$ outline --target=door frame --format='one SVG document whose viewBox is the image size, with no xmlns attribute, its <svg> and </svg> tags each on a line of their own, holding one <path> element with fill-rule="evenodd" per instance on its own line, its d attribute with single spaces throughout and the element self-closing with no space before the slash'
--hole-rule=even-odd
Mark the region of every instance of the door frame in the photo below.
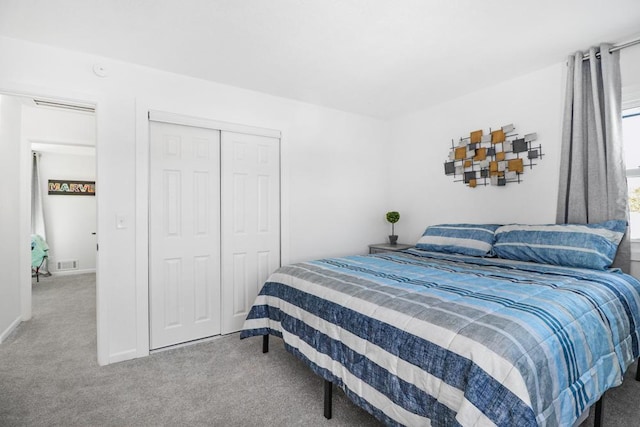
<svg viewBox="0 0 640 427">
<path fill-rule="evenodd" d="M 98 98 L 82 93 L 69 96 L 68 92 L 62 93 L 48 93 L 31 87 L 27 85 L 17 84 L 12 88 L 0 87 L 0 94 L 14 97 L 46 99 L 56 102 L 85 105 L 94 107 L 95 135 L 95 147 L 96 181 L 99 182 L 99 170 L 98 166 L 99 146 L 98 120 L 99 106 L 102 102 Z M 19 159 L 20 178 L 18 185 L 22 195 L 19 208 L 23 213 L 19 226 L 24 241 L 30 241 L 31 193 L 31 169 L 32 163 L 31 148 L 21 136 Z M 108 338 L 106 316 L 106 298 L 101 296 L 105 290 L 100 286 L 99 254 L 96 250 L 96 321 L 97 359 L 100 365 L 108 364 Z M 20 251 L 20 269 L 25 272 L 21 277 L 20 283 L 21 313 L 21 321 L 29 321 L 32 316 L 32 279 L 26 268 L 31 265 L 31 257 L 29 246 L 25 244 L 24 249 Z M 96 230 L 99 230 L 99 211 L 100 195 L 99 191 L 96 195 Z M 100 234 L 98 234 L 96 239 L 98 244 Z"/>
<path fill-rule="evenodd" d="M 289 239 L 284 239 L 283 226 L 283 199 L 282 134 L 280 130 L 240 124 L 171 112 L 153 108 L 150 103 L 143 100 L 136 99 L 136 213 L 135 217 L 136 231 L 136 303 L 137 321 L 136 330 L 137 342 L 136 357 L 144 357 L 150 355 L 149 292 L 149 269 L 150 265 L 149 250 L 150 158 L 150 140 L 149 129 L 150 121 L 155 121 L 174 124 L 271 137 L 280 139 L 280 239 L 281 263 L 284 263 L 283 242 Z"/>
</svg>

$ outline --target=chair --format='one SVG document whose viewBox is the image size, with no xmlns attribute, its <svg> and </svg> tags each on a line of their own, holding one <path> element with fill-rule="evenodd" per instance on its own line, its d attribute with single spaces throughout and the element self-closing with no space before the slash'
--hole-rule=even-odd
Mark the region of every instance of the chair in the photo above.
<svg viewBox="0 0 640 427">
<path fill-rule="evenodd" d="M 44 270 L 48 275 L 49 273 L 47 268 L 48 264 L 48 252 L 49 248 L 47 243 L 41 236 L 37 235 L 32 235 L 31 238 L 32 270 L 32 277 L 35 273 L 37 283 L 39 281 L 39 277 L 41 270 L 45 265 Z"/>
</svg>

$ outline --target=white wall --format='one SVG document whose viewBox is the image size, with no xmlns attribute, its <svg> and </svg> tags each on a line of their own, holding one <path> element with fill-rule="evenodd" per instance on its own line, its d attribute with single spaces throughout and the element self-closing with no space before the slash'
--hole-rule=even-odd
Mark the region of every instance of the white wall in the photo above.
<svg viewBox="0 0 640 427">
<path fill-rule="evenodd" d="M 366 252 L 367 243 L 383 240 L 389 231 L 381 218 L 389 207 L 387 124 L 379 120 L 284 99 L 101 58 L 0 37 L 0 53 L 4 59 L 0 71 L 0 91 L 36 94 L 95 102 L 97 106 L 97 130 L 98 236 L 100 248 L 98 255 L 98 359 L 103 364 L 148 354 L 147 293 L 147 208 L 145 195 L 148 163 L 148 130 L 146 112 L 150 109 L 273 129 L 282 131 L 283 263 L 322 256 Z M 106 78 L 97 77 L 91 70 L 96 62 L 102 64 L 110 75 Z M 127 228 L 115 229 L 116 214 L 127 218 Z"/>
<path fill-rule="evenodd" d="M 98 262 L 98 357 L 102 364 L 144 355 L 148 352 L 147 295 L 147 210 L 145 197 L 148 161 L 147 113 L 149 109 L 282 130 L 283 263 L 324 256 L 365 252 L 367 243 L 385 240 L 390 231 L 383 214 L 392 208 L 403 215 L 395 230 L 401 241 L 415 242 L 427 224 L 446 221 L 503 222 L 552 222 L 555 216 L 564 64 L 559 64 L 388 123 L 374 119 L 87 55 L 0 37 L 0 53 L 4 59 L 0 72 L 0 91 L 35 94 L 97 103 L 97 156 L 99 257 Z M 468 188 L 442 173 L 450 142 L 473 130 L 499 126 L 513 122 L 521 133 L 537 132 L 546 155 L 533 170 L 526 170 L 523 184 L 512 184 L 504 188 Z M 95 76 L 91 70 L 99 62 L 108 72 L 106 79 Z M 127 218 L 127 228 L 115 229 L 116 214 Z"/>
<path fill-rule="evenodd" d="M 54 274 L 58 273 L 57 261 L 78 260 L 78 267 L 76 273 L 96 271 L 96 236 L 91 234 L 96 232 L 96 200 L 94 196 L 48 195 L 48 179 L 95 181 L 95 156 L 64 154 L 46 151 L 41 153 L 40 162 L 40 186 L 43 196 L 43 203 L 47 240 L 49 247 L 49 271 Z"/>
<path fill-rule="evenodd" d="M 565 64 L 559 64 L 453 100 L 431 109 L 422 111 L 392 121 L 391 138 L 394 144 L 392 200 L 402 216 L 396 228 L 403 241 L 414 242 L 419 238 L 427 225 L 446 222 L 496 223 L 522 222 L 539 223 L 555 221 L 560 144 L 564 72 Z M 447 159 L 452 141 L 469 135 L 470 131 L 495 129 L 510 123 L 514 124 L 519 135 L 536 132 L 544 155 L 532 169 L 525 169 L 522 183 L 509 183 L 504 187 L 481 186 L 471 188 L 444 175 L 444 163 Z"/>
<path fill-rule="evenodd" d="M 45 107 L 25 106 L 23 108 L 23 139 L 30 143 L 67 146 L 72 147 L 95 147 L 96 130 L 95 114 L 84 112 L 78 112 Z M 55 147 L 52 149 L 59 149 L 63 147 Z"/>
<path fill-rule="evenodd" d="M 22 227 L 21 220 L 24 213 L 20 208 L 20 188 L 17 184 L 20 178 L 20 146 L 21 106 L 20 101 L 12 97 L 0 96 L 0 154 L 0 182 L 4 184 L 0 186 L 0 241 L 0 343 L 18 325 L 21 319 L 21 281 L 29 273 L 28 266 L 21 261 L 20 247 L 29 256 L 29 243 L 28 236 L 21 235 Z"/>
<path fill-rule="evenodd" d="M 394 143 L 393 196 L 394 205 L 403 215 L 397 228 L 402 240 L 415 243 L 427 225 L 444 222 L 485 222 L 506 223 L 511 222 L 536 223 L 555 222 L 559 173 L 559 162 L 566 65 L 562 63 L 456 99 L 433 108 L 402 117 L 392 121 L 391 138 Z M 545 155 L 533 169 L 526 169 L 521 184 L 509 184 L 502 188 L 484 187 L 470 188 L 444 175 L 443 164 L 447 158 L 451 141 L 467 135 L 471 130 L 495 128 L 512 122 L 521 133 L 537 132 Z M 620 51 L 623 94 L 623 106 L 637 106 L 640 99 L 640 44 Z M 632 247 L 634 261 L 630 269 L 636 277 L 640 277 L 640 242 L 633 242 Z"/>
</svg>

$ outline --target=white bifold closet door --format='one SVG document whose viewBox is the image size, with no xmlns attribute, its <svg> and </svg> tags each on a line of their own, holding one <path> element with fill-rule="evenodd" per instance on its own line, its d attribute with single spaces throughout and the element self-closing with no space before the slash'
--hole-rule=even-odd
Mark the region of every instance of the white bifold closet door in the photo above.
<svg viewBox="0 0 640 427">
<path fill-rule="evenodd" d="M 280 138 L 212 129 L 210 123 L 197 120 L 196 126 L 168 123 L 165 118 L 157 121 L 150 120 L 149 280 L 150 348 L 155 349 L 221 334 L 240 330 L 253 302 L 268 275 L 280 266 Z"/>
<path fill-rule="evenodd" d="M 154 349 L 220 334 L 220 167 L 220 132 L 216 130 L 150 121 L 150 128 L 149 287 L 150 335 L 150 348 Z"/>
<path fill-rule="evenodd" d="M 278 138 L 222 131 L 221 187 L 222 195 L 222 333 L 230 333 L 240 329 L 262 285 L 270 274 L 280 266 L 280 151 Z"/>
</svg>

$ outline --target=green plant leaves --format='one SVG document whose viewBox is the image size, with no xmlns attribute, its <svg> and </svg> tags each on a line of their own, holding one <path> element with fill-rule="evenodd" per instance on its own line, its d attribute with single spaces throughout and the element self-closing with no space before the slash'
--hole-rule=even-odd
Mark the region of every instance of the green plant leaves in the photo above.
<svg viewBox="0 0 640 427">
<path fill-rule="evenodd" d="M 386 213 L 386 217 L 387 221 L 393 224 L 399 221 L 400 217 L 400 216 L 399 212 L 395 211 L 391 211 Z"/>
</svg>

